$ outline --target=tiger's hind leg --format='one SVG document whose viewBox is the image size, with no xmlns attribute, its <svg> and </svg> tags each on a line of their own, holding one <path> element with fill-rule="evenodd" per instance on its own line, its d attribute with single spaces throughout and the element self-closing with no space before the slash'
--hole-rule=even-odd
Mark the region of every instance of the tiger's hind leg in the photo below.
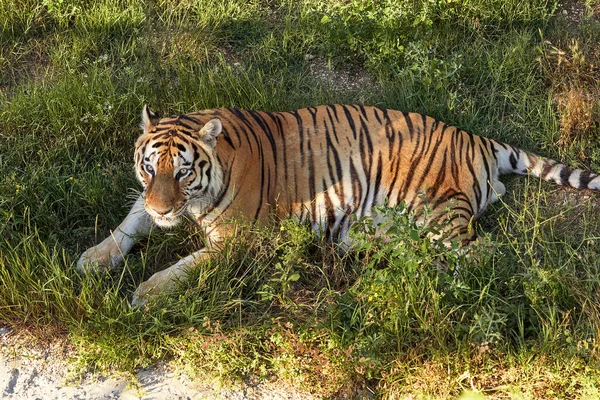
<svg viewBox="0 0 600 400">
<path fill-rule="evenodd" d="M 441 227 L 441 239 L 444 244 L 451 247 L 452 242 L 458 242 L 460 245 L 465 246 L 476 239 L 476 234 L 472 224 L 473 220 L 473 216 L 459 213 L 455 210 L 451 210 L 446 221 L 441 220 L 443 224 Z"/>
<path fill-rule="evenodd" d="M 464 255 L 469 256 L 469 244 L 475 240 L 476 236 L 472 223 L 474 218 L 470 212 L 464 207 L 457 206 L 452 208 L 448 207 L 437 213 L 431 221 L 427 221 L 432 230 L 428 235 L 429 239 L 449 249 L 454 248 L 457 255 Z M 446 274 L 452 271 L 456 278 L 459 273 L 459 264 L 457 259 L 453 263 L 445 256 L 441 255 L 433 261 L 439 272 Z M 460 248 L 455 248 L 457 243 Z"/>
<path fill-rule="evenodd" d="M 421 217 L 421 222 L 431 227 L 433 231 L 428 234 L 429 238 L 434 241 L 441 240 L 449 248 L 453 242 L 457 242 L 461 245 L 466 245 L 475 239 L 475 232 L 472 225 L 473 219 L 472 207 L 465 196 L 456 195 L 453 199 L 437 205 L 428 218 L 425 216 Z"/>
</svg>

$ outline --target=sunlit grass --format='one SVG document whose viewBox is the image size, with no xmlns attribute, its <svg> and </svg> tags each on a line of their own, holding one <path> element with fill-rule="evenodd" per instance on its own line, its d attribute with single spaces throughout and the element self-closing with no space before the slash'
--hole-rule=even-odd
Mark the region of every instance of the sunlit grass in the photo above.
<svg viewBox="0 0 600 400">
<path fill-rule="evenodd" d="M 123 269 L 86 276 L 75 274 L 74 263 L 83 250 L 102 239 L 123 219 L 136 186 L 132 166 L 132 151 L 143 103 L 165 115 L 215 107 L 287 110 L 316 104 L 360 102 L 427 114 L 471 131 L 584 167 L 600 167 L 600 147 L 594 139 L 600 125 L 593 105 L 581 113 L 560 102 L 574 88 L 592 103 L 600 91 L 593 44 L 600 30 L 598 21 L 587 17 L 576 29 L 557 12 L 557 2 L 535 1 L 382 2 L 252 1 L 161 1 L 150 3 L 105 0 L 100 2 L 0 0 L 0 323 L 64 333 L 78 348 L 74 359 L 79 370 L 131 370 L 167 358 L 195 377 L 233 381 L 253 376 L 280 379 L 322 395 L 361 395 L 453 397 L 467 389 L 517 397 L 598 396 L 598 245 L 600 226 L 596 196 L 522 178 L 508 179 L 509 193 L 480 220 L 481 241 L 466 255 L 424 241 L 411 220 L 398 220 L 394 243 L 367 243 L 359 250 L 344 255 L 313 236 L 308 228 L 284 221 L 235 239 L 216 259 L 200 266 L 179 293 L 159 299 L 145 312 L 128 305 L 134 288 L 144 279 L 201 246 L 202 239 L 191 225 L 167 232 L 156 231 L 134 248 Z M 353 91 L 325 81 L 313 72 L 316 59 L 342 73 L 356 68 L 373 83 Z M 571 135 L 564 121 L 576 121 L 580 130 Z"/>
</svg>

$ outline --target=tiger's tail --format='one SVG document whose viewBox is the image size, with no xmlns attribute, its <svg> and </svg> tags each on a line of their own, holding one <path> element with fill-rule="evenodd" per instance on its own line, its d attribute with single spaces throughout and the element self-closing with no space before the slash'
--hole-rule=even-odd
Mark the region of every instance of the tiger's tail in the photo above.
<svg viewBox="0 0 600 400">
<path fill-rule="evenodd" d="M 554 160 L 539 156 L 509 145 L 494 141 L 496 154 L 500 174 L 514 173 L 522 175 L 531 175 L 556 184 L 564 186 L 569 186 L 579 189 L 585 189 L 600 190 L 600 176 L 592 172 L 570 167 Z"/>
</svg>

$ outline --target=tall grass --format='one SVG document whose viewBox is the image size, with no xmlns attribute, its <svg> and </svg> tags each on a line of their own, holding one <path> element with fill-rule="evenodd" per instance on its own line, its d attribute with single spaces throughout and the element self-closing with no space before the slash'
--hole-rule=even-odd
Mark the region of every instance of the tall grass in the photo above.
<svg viewBox="0 0 600 400">
<path fill-rule="evenodd" d="M 134 248 L 123 269 L 80 277 L 73 269 L 79 253 L 105 237 L 123 218 L 135 188 L 131 155 L 144 102 L 164 115 L 222 106 L 283 111 L 315 104 L 355 101 L 424 113 L 471 131 L 582 166 L 600 166 L 597 113 L 576 114 L 571 88 L 593 100 L 600 89 L 592 45 L 600 23 L 589 17 L 574 28 L 551 1 L 320 2 L 316 1 L 163 1 L 153 2 L 49 0 L 42 2 L 0 0 L 0 323 L 67 335 L 77 348 L 76 361 L 81 370 L 131 370 L 168 357 L 191 374 L 208 379 L 235 380 L 255 376 L 270 380 L 273 376 L 324 396 L 345 395 L 361 397 L 370 391 L 387 397 L 453 397 L 468 388 L 499 396 L 569 397 L 598 395 L 598 239 L 600 231 L 596 196 L 521 178 L 508 180 L 509 193 L 479 221 L 480 242 L 465 252 L 443 248 L 421 238 L 424 232 L 405 214 L 390 212 L 396 222 L 390 243 L 367 239 L 370 221 L 359 221 L 355 234 L 361 246 L 344 256 L 305 228 L 283 220 L 239 236 L 218 257 L 202 265 L 176 294 L 159 299 L 146 311 L 130 308 L 131 292 L 144 279 L 201 246 L 202 239 L 191 225 L 167 232 L 156 231 Z M 314 69 L 326 63 L 339 75 L 356 69 L 372 83 L 360 89 L 348 89 L 324 80 Z M 580 128 L 576 135 L 565 134 L 565 120 Z"/>
</svg>

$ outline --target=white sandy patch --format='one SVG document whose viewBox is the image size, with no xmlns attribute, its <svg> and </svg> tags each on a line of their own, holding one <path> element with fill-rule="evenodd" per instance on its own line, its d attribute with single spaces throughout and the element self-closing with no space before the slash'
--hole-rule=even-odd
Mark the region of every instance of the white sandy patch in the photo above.
<svg viewBox="0 0 600 400">
<path fill-rule="evenodd" d="M 140 370 L 133 376 L 122 375 L 89 377 L 70 383 L 69 380 L 73 375 L 67 360 L 73 354 L 68 345 L 61 343 L 43 346 L 31 343 L 31 339 L 27 339 L 13 334 L 10 328 L 0 327 L 0 399 L 15 400 L 19 399 L 44 400 L 100 400 L 109 399 L 138 400 L 229 399 L 233 400 L 244 399 L 315 399 L 315 397 L 268 384 L 246 385 L 233 389 L 213 387 L 194 382 L 185 375 L 175 374 L 168 366 L 164 365 Z"/>
</svg>

